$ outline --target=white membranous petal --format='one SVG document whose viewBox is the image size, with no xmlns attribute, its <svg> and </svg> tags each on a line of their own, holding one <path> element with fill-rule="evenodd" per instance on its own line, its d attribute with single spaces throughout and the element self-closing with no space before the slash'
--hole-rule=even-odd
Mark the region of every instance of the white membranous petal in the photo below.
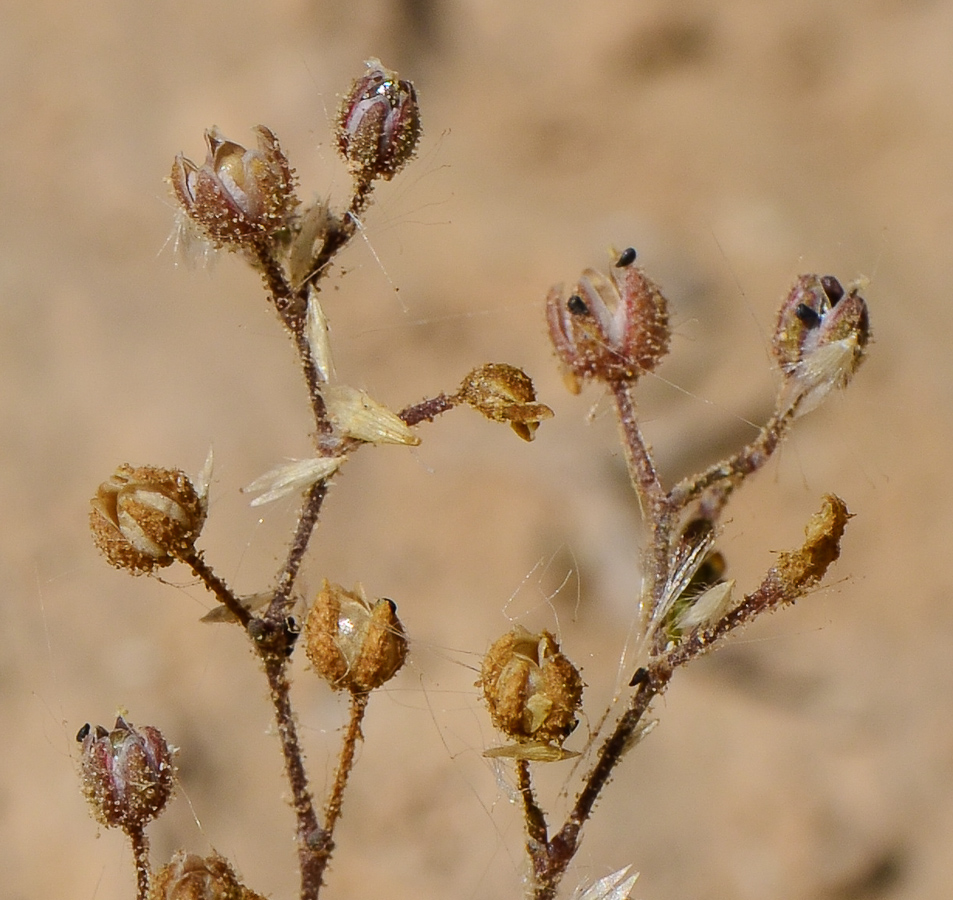
<svg viewBox="0 0 953 900">
<path fill-rule="evenodd" d="M 347 437 L 374 444 L 388 444 L 418 445 L 420 440 L 399 416 L 384 406 L 371 399 L 366 392 L 344 385 L 336 385 L 325 390 L 324 397 L 329 417 L 337 429 Z"/>
<path fill-rule="evenodd" d="M 347 457 L 323 457 L 300 460 L 293 460 L 275 467 L 242 489 L 246 493 L 262 493 L 250 502 L 253 507 L 266 504 L 295 492 L 303 492 L 318 482 L 334 474 Z"/>
<path fill-rule="evenodd" d="M 781 307 L 772 346 L 784 377 L 778 404 L 779 412 L 797 418 L 817 408 L 831 393 L 833 389 L 846 387 L 864 358 L 871 335 L 867 305 L 860 292 L 867 284 L 865 278 L 843 285 L 833 276 L 812 275 L 799 277 Z"/>
<path fill-rule="evenodd" d="M 298 230 L 292 240 L 288 260 L 288 274 L 292 285 L 296 290 L 315 274 L 314 262 L 323 245 L 329 226 L 329 216 L 327 204 L 324 200 L 317 200 L 303 213 L 298 223 Z"/>
<path fill-rule="evenodd" d="M 638 872 L 630 876 L 631 864 L 603 878 L 584 888 L 580 886 L 573 894 L 572 900 L 629 900 L 630 893 L 639 876 Z"/>
<path fill-rule="evenodd" d="M 317 371 L 321 381 L 327 383 L 333 375 L 333 365 L 330 346 L 328 321 L 319 300 L 319 294 L 313 285 L 309 285 L 308 294 L 306 320 L 306 336 Z"/>
<path fill-rule="evenodd" d="M 199 498 L 205 505 L 206 511 L 208 504 L 208 498 L 214 462 L 214 457 L 213 448 L 210 446 L 207 456 L 202 469 L 194 480 L 194 486 Z"/>
<path fill-rule="evenodd" d="M 735 580 L 730 580 L 716 584 L 702 593 L 675 619 L 674 626 L 681 633 L 685 633 L 697 627 L 705 627 L 716 624 L 732 608 L 733 600 L 732 596 Z"/>
</svg>

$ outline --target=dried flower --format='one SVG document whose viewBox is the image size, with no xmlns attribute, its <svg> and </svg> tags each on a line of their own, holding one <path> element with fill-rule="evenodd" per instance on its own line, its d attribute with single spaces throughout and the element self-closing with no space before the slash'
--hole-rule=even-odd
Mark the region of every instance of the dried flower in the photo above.
<svg viewBox="0 0 953 900">
<path fill-rule="evenodd" d="M 406 660 L 407 642 L 402 625 L 396 615 L 396 605 L 390 599 L 380 599 L 370 603 L 359 585 L 352 592 L 325 580 L 304 624 L 305 649 L 314 670 L 337 690 L 347 689 L 353 693 L 363 693 L 376 689 L 392 678 Z"/>
<path fill-rule="evenodd" d="M 683 595 L 672 607 L 668 632 L 671 637 L 677 637 L 688 633 L 697 628 L 707 628 L 713 626 L 730 611 L 734 602 L 733 598 L 734 580 L 718 583 L 698 593 Z"/>
<path fill-rule="evenodd" d="M 631 892 L 639 876 L 638 872 L 630 876 L 631 864 L 617 871 L 598 880 L 587 887 L 580 886 L 572 895 L 572 900 L 629 900 Z"/>
<path fill-rule="evenodd" d="M 494 726 L 509 737 L 520 743 L 547 745 L 557 750 L 577 725 L 576 713 L 581 704 L 583 684 L 580 674 L 567 657 L 562 654 L 553 635 L 545 630 L 535 635 L 519 625 L 493 644 L 485 656 L 477 685 L 482 687 Z M 491 756 L 516 754 L 491 752 Z M 565 754 L 559 753 L 551 758 L 564 758 Z"/>
<path fill-rule="evenodd" d="M 273 133 L 264 126 L 257 126 L 254 130 L 257 138 L 258 149 L 248 149 L 227 139 L 214 127 L 206 131 L 207 155 L 204 165 L 198 166 L 180 153 L 175 159 L 171 175 L 171 183 L 176 196 L 185 212 L 203 235 L 215 245 L 243 245 L 272 234 L 288 225 L 288 219 L 298 202 L 295 196 L 293 172 Z"/>
<path fill-rule="evenodd" d="M 339 433 L 345 437 L 374 444 L 387 444 L 418 445 L 420 440 L 397 414 L 370 398 L 366 392 L 346 385 L 336 385 L 325 389 L 323 394 L 329 417 Z"/>
<path fill-rule="evenodd" d="M 799 416 L 816 408 L 829 394 L 833 388 L 845 387 L 863 360 L 870 337 L 870 325 L 866 303 L 859 293 L 859 285 L 851 285 L 846 291 L 835 277 L 810 274 L 799 277 L 782 305 L 773 341 L 773 349 L 785 378 L 780 403 L 782 410 L 789 410 L 797 403 L 795 414 Z"/>
<path fill-rule="evenodd" d="M 365 62 L 368 70 L 362 78 L 355 80 L 342 102 L 337 119 L 338 148 L 356 176 L 369 180 L 379 178 L 389 180 L 413 157 L 421 132 L 419 112 L 415 88 L 411 82 L 399 79 L 396 72 L 385 69 L 379 60 L 371 58 Z"/>
<path fill-rule="evenodd" d="M 798 596 L 821 580 L 829 567 L 840 556 L 840 541 L 851 516 L 844 501 L 834 494 L 824 495 L 822 508 L 812 516 L 805 528 L 806 541 L 798 550 L 781 552 L 773 571 L 786 596 Z"/>
<path fill-rule="evenodd" d="M 94 542 L 113 566 L 126 569 L 135 574 L 143 574 L 165 566 L 191 552 L 204 524 L 207 510 L 207 483 L 200 493 L 183 471 L 149 466 L 135 468 L 125 463 L 120 466 L 109 480 L 101 484 L 91 503 L 90 524 Z"/>
<path fill-rule="evenodd" d="M 492 421 L 509 423 L 518 436 L 527 441 L 533 440 L 540 421 L 553 417 L 553 412 L 548 406 L 536 402 L 535 388 L 529 376 L 519 368 L 506 364 L 487 364 L 470 372 L 464 380 L 458 392 L 452 399 L 456 402 L 466 403 Z"/>
<path fill-rule="evenodd" d="M 269 503 L 295 492 L 304 492 L 318 482 L 326 479 L 335 473 L 347 457 L 320 457 L 301 460 L 292 460 L 274 467 L 242 489 L 246 493 L 262 493 L 251 501 L 251 506 L 256 507 Z"/>
<path fill-rule="evenodd" d="M 547 299 L 547 318 L 551 340 L 563 365 L 568 387 L 575 393 L 579 393 L 581 380 L 593 378 L 607 382 L 636 380 L 643 373 L 653 371 L 668 350 L 670 336 L 666 300 L 659 289 L 638 266 L 630 265 L 613 269 L 609 278 L 594 269 L 586 269 L 571 295 L 567 299 L 561 287 L 554 287 Z"/>
<path fill-rule="evenodd" d="M 149 900 L 264 900 L 263 896 L 251 890 L 242 884 L 225 858 L 215 854 L 205 858 L 177 850 L 170 862 L 159 870 L 153 877 L 150 887 Z"/>
<path fill-rule="evenodd" d="M 331 378 L 334 370 L 330 346 L 328 321 L 320 301 L 319 292 L 315 286 L 308 284 L 307 296 L 306 326 L 305 333 L 311 354 L 317 373 L 319 382 L 328 382 Z"/>
<path fill-rule="evenodd" d="M 119 716 L 112 731 L 100 726 L 84 726 L 77 736 L 82 745 L 81 772 L 83 791 L 96 819 L 106 827 L 119 827 L 126 831 L 140 829 L 163 810 L 172 793 L 174 774 L 173 756 L 176 750 L 169 746 L 159 731 L 150 725 L 136 729 Z"/>
<path fill-rule="evenodd" d="M 292 226 L 293 233 L 289 244 L 287 263 L 289 281 L 294 289 L 298 289 L 315 274 L 315 261 L 324 245 L 332 219 L 327 203 L 319 199 L 306 208 L 295 220 Z"/>
</svg>

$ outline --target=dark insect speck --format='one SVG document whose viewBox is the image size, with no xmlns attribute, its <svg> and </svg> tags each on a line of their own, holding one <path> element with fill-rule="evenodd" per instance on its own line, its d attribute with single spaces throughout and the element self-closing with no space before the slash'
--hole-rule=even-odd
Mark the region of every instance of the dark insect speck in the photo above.
<svg viewBox="0 0 953 900">
<path fill-rule="evenodd" d="M 569 299 L 566 306 L 571 314 L 580 316 L 589 314 L 589 310 L 587 305 L 580 295 L 574 294 Z"/>
<path fill-rule="evenodd" d="M 821 322 L 821 315 L 813 308 L 801 302 L 795 310 L 795 314 L 799 320 L 810 328 L 819 326 Z"/>
<path fill-rule="evenodd" d="M 648 670 L 644 667 L 639 667 L 634 674 L 629 683 L 630 688 L 637 686 L 647 681 L 648 675 Z"/>
<path fill-rule="evenodd" d="M 616 268 L 624 268 L 630 266 L 636 259 L 637 253 L 635 249 L 630 247 L 623 251 L 615 264 Z"/>
<path fill-rule="evenodd" d="M 828 275 L 821 277 L 820 281 L 826 295 L 832 306 L 836 305 L 843 297 L 845 292 L 838 279 L 833 276 Z"/>
</svg>

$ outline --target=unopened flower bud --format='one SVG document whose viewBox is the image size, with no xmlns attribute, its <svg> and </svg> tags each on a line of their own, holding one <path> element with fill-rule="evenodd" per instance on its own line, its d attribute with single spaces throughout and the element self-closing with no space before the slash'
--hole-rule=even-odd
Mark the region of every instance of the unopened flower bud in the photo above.
<svg viewBox="0 0 953 900">
<path fill-rule="evenodd" d="M 581 704 L 583 684 L 580 674 L 567 657 L 562 654 L 554 636 L 545 630 L 534 635 L 521 626 L 517 626 L 492 645 L 484 658 L 479 681 L 495 727 L 517 742 L 560 746 L 577 725 L 576 713 Z"/>
<path fill-rule="evenodd" d="M 863 360 L 870 333 L 868 310 L 856 284 L 845 290 L 835 277 L 810 274 L 799 277 L 781 307 L 772 345 L 785 379 L 782 390 L 781 407 L 785 411 L 797 404 L 796 415 L 801 415 L 817 407 L 828 395 L 832 389 L 846 386 Z"/>
<path fill-rule="evenodd" d="M 368 70 L 362 78 L 355 80 L 342 102 L 337 119 L 337 134 L 339 150 L 356 176 L 369 180 L 379 178 L 389 180 L 413 157 L 421 132 L 419 112 L 415 88 L 411 82 L 399 79 L 397 73 L 384 68 L 378 59 L 371 59 L 366 62 Z"/>
<path fill-rule="evenodd" d="M 521 369 L 505 364 L 487 364 L 474 370 L 467 375 L 454 399 L 467 404 L 492 421 L 509 423 L 518 436 L 527 441 L 533 440 L 540 421 L 553 417 L 553 412 L 548 406 L 536 402 L 536 394 L 532 380 Z"/>
<path fill-rule="evenodd" d="M 389 598 L 368 602 L 360 585 L 352 592 L 325 580 L 304 624 L 305 647 L 308 658 L 316 672 L 336 690 L 348 690 L 354 693 L 364 693 L 376 689 L 392 678 L 404 663 L 407 651 L 407 642 L 402 625 L 396 615 L 396 606 Z"/>
<path fill-rule="evenodd" d="M 607 382 L 635 380 L 644 373 L 653 371 L 668 350 L 670 335 L 666 299 L 641 268 L 631 264 L 614 268 L 609 277 L 588 268 L 568 298 L 560 287 L 553 288 L 547 299 L 547 319 L 551 339 L 565 370 L 567 384 L 574 393 L 579 393 L 581 381 L 590 377 Z"/>
<path fill-rule="evenodd" d="M 151 879 L 149 900 L 264 900 L 263 896 L 253 891 L 242 884 L 226 859 L 216 854 L 205 858 L 177 850 L 170 862 L 159 870 Z"/>
<path fill-rule="evenodd" d="M 111 732 L 102 726 L 84 727 L 77 736 L 82 745 L 81 772 L 83 790 L 95 818 L 104 826 L 121 828 L 126 831 L 139 830 L 163 810 L 172 793 L 174 776 L 173 756 L 175 751 L 156 728 L 149 726 L 135 728 L 119 716 Z"/>
<path fill-rule="evenodd" d="M 127 569 L 134 574 L 147 573 L 167 565 L 191 552 L 205 521 L 207 509 L 207 495 L 198 491 L 182 471 L 149 466 L 135 468 L 126 464 L 119 467 L 109 480 L 101 484 L 91 503 L 90 524 L 94 542 L 114 567 Z"/>
<path fill-rule="evenodd" d="M 171 175 L 171 183 L 176 196 L 186 214 L 204 236 L 215 245 L 243 245 L 272 234 L 288 224 L 288 217 L 298 203 L 294 193 L 294 174 L 272 131 L 262 125 L 254 128 L 258 144 L 257 149 L 248 149 L 225 138 L 217 128 L 206 130 L 205 137 L 208 148 L 206 161 L 200 167 L 180 153 L 175 160 Z"/>
</svg>

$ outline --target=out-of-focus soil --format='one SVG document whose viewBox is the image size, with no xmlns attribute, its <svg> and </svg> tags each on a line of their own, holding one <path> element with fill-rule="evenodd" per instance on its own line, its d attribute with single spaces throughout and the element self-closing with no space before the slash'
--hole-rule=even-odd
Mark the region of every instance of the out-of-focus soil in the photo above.
<svg viewBox="0 0 953 900">
<path fill-rule="evenodd" d="M 463 410 L 422 429 L 422 447 L 368 449 L 346 467 L 328 502 L 302 582 L 310 593 L 324 577 L 396 599 L 413 644 L 412 663 L 372 703 L 327 885 L 328 897 L 519 898 L 522 890 L 521 825 L 509 771 L 481 757 L 496 740 L 474 686 L 480 652 L 513 622 L 558 630 L 589 685 L 579 746 L 610 697 L 638 595 L 638 519 L 608 407 L 593 388 L 574 398 L 564 390 L 544 333 L 540 306 L 550 286 L 606 261 L 605 248 L 632 245 L 672 300 L 673 352 L 641 395 L 645 428 L 669 482 L 751 438 L 769 412 L 776 382 L 767 345 L 778 302 L 799 272 L 866 278 L 876 343 L 851 389 L 806 418 L 776 460 L 737 496 L 720 543 L 741 588 L 755 585 L 777 550 L 795 546 L 822 493 L 837 491 L 856 513 L 827 586 L 679 675 L 657 710 L 661 724 L 617 773 L 589 828 L 567 889 L 629 863 L 643 872 L 635 897 L 776 900 L 946 897 L 953 888 L 953 605 L 951 601 L 951 239 L 953 228 L 953 3 L 886 0 L 681 2 L 214 0 L 205 3 L 8 1 L 0 12 L 0 508 L 4 511 L 0 549 L 0 899 L 129 898 L 134 888 L 123 836 L 96 830 L 76 785 L 74 732 L 86 721 L 109 724 L 119 707 L 180 745 L 180 797 L 152 831 L 157 861 L 179 847 L 228 855 L 253 887 L 278 899 L 295 896 L 293 830 L 262 680 L 238 630 L 197 624 L 211 600 L 182 570 L 135 581 L 105 566 L 86 535 L 88 497 L 120 461 L 200 467 L 211 444 L 217 461 L 204 547 L 214 567 L 243 593 L 267 586 L 294 520 L 291 501 L 252 511 L 238 489 L 283 458 L 308 455 L 308 411 L 289 348 L 252 272 L 230 257 L 208 269 L 177 266 L 166 240 L 174 214 L 164 181 L 176 151 L 203 157 L 202 129 L 214 123 L 239 141 L 259 122 L 274 128 L 299 171 L 304 196 L 346 197 L 348 183 L 328 130 L 337 95 L 374 55 L 418 84 L 426 131 L 417 162 L 380 192 L 325 294 L 339 377 L 396 408 L 455 385 L 469 368 L 490 359 L 524 365 L 556 414 L 531 445 Z M 345 705 L 300 665 L 295 698 L 316 784 L 330 772 Z M 539 772 L 548 807 L 563 810 L 571 763 Z"/>
</svg>

